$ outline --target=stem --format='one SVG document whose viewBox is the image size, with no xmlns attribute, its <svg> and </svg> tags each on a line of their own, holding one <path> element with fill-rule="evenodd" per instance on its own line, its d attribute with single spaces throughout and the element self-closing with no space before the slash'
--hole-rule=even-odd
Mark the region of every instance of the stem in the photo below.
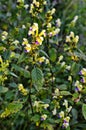
<svg viewBox="0 0 86 130">
<path fill-rule="evenodd" d="M 52 78 L 52 89 L 51 87 L 53 93 L 54 90 L 53 87 L 54 87 L 54 83 L 53 76 L 54 76 L 52 70 L 51 71 L 52 76 L 51 74 Z"/>
<path fill-rule="evenodd" d="M 34 114 L 33 109 L 31 96 L 31 91 L 29 94 L 29 100 L 31 108 L 32 114 L 33 116 Z"/>
</svg>

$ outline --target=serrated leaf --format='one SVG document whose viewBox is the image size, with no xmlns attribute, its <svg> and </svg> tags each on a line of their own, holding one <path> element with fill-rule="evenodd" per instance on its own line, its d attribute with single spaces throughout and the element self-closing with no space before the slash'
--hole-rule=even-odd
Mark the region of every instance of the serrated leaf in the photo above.
<svg viewBox="0 0 86 130">
<path fill-rule="evenodd" d="M 32 75 L 32 80 L 33 84 L 37 90 L 40 90 L 41 89 L 43 85 L 43 79 L 44 81 L 43 76 L 43 74 L 41 70 L 37 67 L 36 67 L 32 70 L 31 77 Z"/>
<path fill-rule="evenodd" d="M 5 93 L 9 90 L 8 89 L 7 87 L 0 86 L 0 93 Z"/>
<path fill-rule="evenodd" d="M 82 113 L 86 121 L 86 104 L 83 104 L 82 107 Z"/>
</svg>

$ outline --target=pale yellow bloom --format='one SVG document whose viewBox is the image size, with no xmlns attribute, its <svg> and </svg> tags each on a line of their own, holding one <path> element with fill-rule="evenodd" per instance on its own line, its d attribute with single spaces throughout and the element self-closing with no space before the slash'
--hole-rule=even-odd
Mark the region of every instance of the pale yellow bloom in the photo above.
<svg viewBox="0 0 86 130">
<path fill-rule="evenodd" d="M 64 118 L 64 111 L 61 111 L 59 114 L 60 118 Z"/>
<path fill-rule="evenodd" d="M 18 87 L 19 91 L 25 96 L 28 94 L 28 90 L 24 88 L 25 87 L 21 84 L 19 84 Z"/>
<path fill-rule="evenodd" d="M 70 35 L 68 35 L 72 38 L 74 38 L 74 32 L 70 32 Z"/>
<path fill-rule="evenodd" d="M 56 9 L 54 7 L 51 11 L 51 15 L 53 15 L 55 13 Z"/>
<path fill-rule="evenodd" d="M 31 50 L 31 46 L 32 45 L 28 44 L 24 47 L 27 52 L 30 52 Z"/>
<path fill-rule="evenodd" d="M 60 27 L 61 25 L 61 20 L 58 18 L 56 21 L 57 26 Z"/>
<path fill-rule="evenodd" d="M 78 35 L 72 40 L 76 43 L 79 41 L 79 36 Z"/>
<path fill-rule="evenodd" d="M 22 45 L 27 45 L 28 44 L 28 40 L 25 38 L 23 38 L 23 42 Z"/>
<path fill-rule="evenodd" d="M 44 62 L 46 58 L 44 56 L 39 58 L 36 60 L 40 63 Z"/>
<path fill-rule="evenodd" d="M 70 36 L 66 36 L 66 42 L 71 42 Z"/>
<path fill-rule="evenodd" d="M 40 117 L 44 120 L 48 119 L 47 118 L 47 115 L 45 114 Z"/>
</svg>

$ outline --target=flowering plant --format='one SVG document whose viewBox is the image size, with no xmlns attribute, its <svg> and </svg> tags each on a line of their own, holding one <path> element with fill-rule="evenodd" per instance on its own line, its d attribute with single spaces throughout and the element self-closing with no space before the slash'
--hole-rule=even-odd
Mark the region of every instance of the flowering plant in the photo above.
<svg viewBox="0 0 86 130">
<path fill-rule="evenodd" d="M 6 16 L 9 24 L 4 25 L 2 24 L 1 32 L 0 37 L 1 37 L 0 42 L 0 105 L 0 122 L 2 130 L 9 129 L 15 130 L 17 129 L 22 130 L 20 129 L 27 130 L 37 130 L 35 129 L 44 130 L 63 130 L 61 129 L 69 130 L 71 129 L 78 130 L 78 128 L 82 128 L 84 130 L 86 127 L 85 121 L 86 119 L 86 72 L 85 64 L 80 63 L 85 60 L 85 55 L 82 51 L 79 45 L 79 41 L 80 39 L 78 34 L 74 30 L 78 20 L 78 16 L 74 16 L 74 17 L 65 29 L 65 33 L 63 35 L 61 30 L 63 25 L 63 21 L 56 15 L 56 9 L 54 6 L 55 2 L 54 0 L 53 5 L 47 0 L 34 0 L 30 2 L 22 0 L 17 0 L 17 3 L 12 4 L 13 8 L 10 13 L 9 9 Z M 78 124 L 83 124 L 82 127 Z M 67 28 L 70 31 L 66 31 Z"/>
</svg>

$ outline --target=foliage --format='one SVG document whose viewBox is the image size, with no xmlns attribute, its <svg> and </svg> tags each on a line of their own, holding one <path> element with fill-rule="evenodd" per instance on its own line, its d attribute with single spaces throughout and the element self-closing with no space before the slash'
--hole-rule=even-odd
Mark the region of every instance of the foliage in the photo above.
<svg viewBox="0 0 86 130">
<path fill-rule="evenodd" d="M 85 39 L 85 28 L 83 31 L 83 27 L 85 26 L 84 17 L 82 20 L 81 14 L 85 17 L 85 11 L 86 7 L 85 0 L 81 1 L 76 0 L 76 5 L 73 0 L 67 0 L 65 3 L 65 0 L 52 1 L 48 0 L 36 0 L 30 1 L 24 0 L 10 1 L 1 0 L 0 5 L 0 11 L 1 9 L 0 17 L 0 53 L 0 128 L 4 130 L 22 130 L 37 130 L 72 130 L 85 130 L 86 128 L 86 67 L 85 60 L 86 62 Z M 80 2 L 82 3 L 83 7 L 80 7 Z M 74 12 L 71 11 L 74 10 Z"/>
</svg>

